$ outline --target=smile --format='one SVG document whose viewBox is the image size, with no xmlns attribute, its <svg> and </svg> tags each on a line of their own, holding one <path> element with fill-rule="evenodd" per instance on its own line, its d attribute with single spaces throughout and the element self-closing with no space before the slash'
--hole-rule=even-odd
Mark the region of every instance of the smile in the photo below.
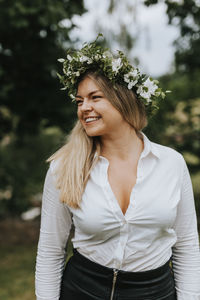
<svg viewBox="0 0 200 300">
<path fill-rule="evenodd" d="M 85 122 L 88 123 L 99 120 L 101 118 L 99 117 L 87 117 L 89 118 L 85 118 Z"/>
</svg>

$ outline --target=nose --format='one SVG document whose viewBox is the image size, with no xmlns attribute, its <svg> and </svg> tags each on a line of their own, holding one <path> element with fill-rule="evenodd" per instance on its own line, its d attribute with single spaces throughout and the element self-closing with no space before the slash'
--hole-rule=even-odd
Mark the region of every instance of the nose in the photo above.
<svg viewBox="0 0 200 300">
<path fill-rule="evenodd" d="M 92 109 L 91 103 L 86 99 L 84 99 L 84 101 L 82 103 L 81 107 L 81 111 L 91 111 Z"/>
</svg>

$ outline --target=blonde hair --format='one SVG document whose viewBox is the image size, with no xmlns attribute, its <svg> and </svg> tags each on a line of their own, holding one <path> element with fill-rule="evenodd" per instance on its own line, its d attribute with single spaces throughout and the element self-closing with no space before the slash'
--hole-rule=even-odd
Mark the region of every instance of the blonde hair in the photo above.
<svg viewBox="0 0 200 300">
<path fill-rule="evenodd" d="M 100 155 L 100 139 L 97 137 L 89 137 L 86 133 L 80 121 L 77 121 L 68 138 L 66 144 L 50 157 L 47 161 L 58 161 L 58 165 L 56 171 L 57 188 L 60 189 L 60 200 L 69 206 L 75 208 L 81 207 L 80 206 L 82 195 L 90 175 L 91 170 L 98 160 L 98 156 Z M 147 125 L 147 121 L 145 108 L 142 102 L 138 100 L 132 90 L 128 90 L 125 86 L 118 84 L 113 85 L 107 78 L 94 72 L 88 72 L 81 78 L 79 82 L 88 77 L 95 81 L 105 96 L 116 109 L 120 112 L 122 116 L 135 130 L 137 134 Z"/>
</svg>

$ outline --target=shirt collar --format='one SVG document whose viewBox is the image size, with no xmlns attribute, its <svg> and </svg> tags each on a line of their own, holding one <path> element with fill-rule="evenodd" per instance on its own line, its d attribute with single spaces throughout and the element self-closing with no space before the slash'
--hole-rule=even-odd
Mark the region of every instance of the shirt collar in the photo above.
<svg viewBox="0 0 200 300">
<path fill-rule="evenodd" d="M 159 150 L 156 145 L 157 144 L 155 144 L 149 140 L 145 134 L 141 131 L 139 132 L 141 133 L 144 144 L 144 148 L 142 154 L 141 153 L 141 158 L 145 157 L 151 153 L 158 158 L 160 158 L 160 154 Z M 100 158 L 106 162 L 107 162 L 107 159 L 105 157 L 101 156 L 99 156 Z M 95 152 L 94 158 L 96 158 L 97 154 L 97 152 Z"/>
<path fill-rule="evenodd" d="M 151 153 L 158 158 L 160 158 L 160 155 L 158 147 L 152 142 L 151 142 L 143 132 L 140 132 L 142 136 L 144 144 L 144 148 L 142 153 L 141 156 L 141 157 L 145 157 L 150 153 Z"/>
</svg>

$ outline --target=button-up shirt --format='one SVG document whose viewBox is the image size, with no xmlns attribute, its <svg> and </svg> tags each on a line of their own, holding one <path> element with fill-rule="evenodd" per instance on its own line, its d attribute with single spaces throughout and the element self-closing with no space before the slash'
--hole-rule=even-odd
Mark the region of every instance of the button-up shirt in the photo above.
<svg viewBox="0 0 200 300">
<path fill-rule="evenodd" d="M 76 209 L 69 207 L 59 201 L 59 191 L 56 187 L 55 171 L 57 167 L 57 162 L 52 162 L 46 176 L 44 188 L 42 207 L 41 226 L 36 267 L 36 290 L 37 300 L 58 300 L 60 293 L 60 285 L 66 257 L 66 246 L 72 222 L 76 230 L 72 239 L 73 246 L 83 255 L 91 260 L 107 267 L 136 272 L 151 270 L 160 267 L 172 257 L 176 291 L 178 300 L 200 300 L 200 257 L 196 215 L 191 181 L 186 164 L 181 154 L 170 148 L 151 142 L 142 132 L 144 147 L 138 162 L 136 183 L 131 192 L 129 206 L 124 216 L 108 180 L 108 173 L 109 161 L 104 157 L 100 156 L 98 162 L 93 168 L 83 194 L 80 208 Z"/>
</svg>

